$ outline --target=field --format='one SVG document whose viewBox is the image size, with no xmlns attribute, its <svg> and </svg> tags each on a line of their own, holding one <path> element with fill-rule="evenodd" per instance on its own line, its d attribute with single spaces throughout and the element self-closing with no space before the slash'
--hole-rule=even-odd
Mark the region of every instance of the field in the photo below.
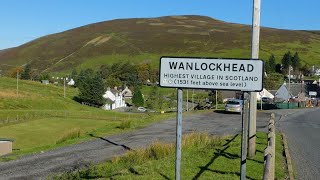
<svg viewBox="0 0 320 180">
<path fill-rule="evenodd" d="M 240 179 L 240 145 L 241 137 L 238 135 L 231 137 L 216 137 L 205 134 L 197 133 L 192 133 L 184 137 L 182 144 L 181 179 Z M 172 144 L 167 144 L 159 142 L 155 142 L 147 148 L 128 152 L 126 155 L 119 157 L 105 163 L 71 173 L 67 173 L 53 178 L 54 179 L 81 179 L 79 178 L 92 179 L 103 178 L 110 179 L 174 179 L 175 175 L 175 146 Z M 247 179 L 262 179 L 264 164 L 264 149 L 267 145 L 267 135 L 264 133 L 257 133 L 257 151 L 256 158 L 247 160 L 247 171 L 246 175 Z M 278 135 L 276 145 L 276 166 L 275 175 L 276 179 L 285 179 L 287 174 L 282 154 L 283 150 L 282 140 L 280 135 Z"/>
<path fill-rule="evenodd" d="M 153 122 L 173 116 L 173 114 L 155 114 L 133 113 L 123 113 L 111 111 L 105 111 L 100 109 L 82 105 L 71 99 L 78 94 L 77 89 L 68 87 L 66 91 L 66 98 L 64 98 L 63 92 L 63 87 L 58 85 L 45 85 L 38 82 L 19 80 L 18 93 L 17 92 L 16 79 L 0 77 L 0 138 L 7 138 L 14 139 L 13 147 L 14 151 L 13 156 L 42 151 L 83 141 L 92 138 L 92 135 L 109 135 L 124 132 L 147 124 Z M 79 134 L 75 138 L 72 133 L 76 129 Z M 125 123 L 128 125 L 123 125 Z"/>
</svg>

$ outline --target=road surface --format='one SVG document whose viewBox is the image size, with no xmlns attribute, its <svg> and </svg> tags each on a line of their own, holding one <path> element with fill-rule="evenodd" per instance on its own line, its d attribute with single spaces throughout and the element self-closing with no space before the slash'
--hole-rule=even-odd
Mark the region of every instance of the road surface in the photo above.
<svg viewBox="0 0 320 180">
<path fill-rule="evenodd" d="M 320 111 L 319 107 L 314 109 L 305 109 L 292 113 L 292 112 L 287 115 L 282 116 L 278 124 L 278 128 L 286 134 L 288 142 L 289 150 L 292 158 L 294 162 L 293 163 L 298 174 L 298 179 L 303 180 L 316 180 L 320 179 Z"/>
<path fill-rule="evenodd" d="M 124 153 L 129 149 L 134 149 L 140 147 L 144 147 L 156 140 L 168 142 L 175 142 L 175 132 L 176 122 L 174 118 L 163 122 L 152 124 L 144 128 L 128 133 L 107 137 L 98 137 L 94 140 L 67 147 L 57 149 L 38 154 L 25 156 L 18 160 L 7 162 L 0 162 L 0 179 L 44 179 L 49 175 L 56 173 L 70 171 L 110 159 L 116 155 L 120 155 Z M 220 112 L 211 112 L 209 113 L 191 115 L 183 118 L 183 133 L 189 133 L 195 131 L 208 132 L 209 134 L 220 135 L 231 135 L 241 133 L 241 115 L 237 114 L 227 114 Z M 258 113 L 257 124 L 257 129 L 261 131 L 266 131 L 269 118 L 269 113 Z"/>
</svg>

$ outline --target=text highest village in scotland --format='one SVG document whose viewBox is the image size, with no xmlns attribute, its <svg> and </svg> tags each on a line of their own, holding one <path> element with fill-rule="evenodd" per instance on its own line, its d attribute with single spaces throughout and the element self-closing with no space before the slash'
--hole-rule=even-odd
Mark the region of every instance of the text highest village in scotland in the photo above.
<svg viewBox="0 0 320 180">
<path fill-rule="evenodd" d="M 168 61 L 170 70 L 175 70 L 184 71 L 187 73 L 166 73 L 164 74 L 164 78 L 178 78 L 183 79 L 188 78 L 195 79 L 199 79 L 222 80 L 229 80 L 252 81 L 258 81 L 258 77 L 254 76 L 242 76 L 248 73 L 253 72 L 255 67 L 251 64 L 233 63 L 220 63 L 222 62 L 216 63 L 211 62 L 209 63 L 185 62 L 169 62 Z M 208 73 L 208 75 L 203 74 L 204 71 L 215 72 L 219 72 L 217 76 L 211 73 Z M 222 78 L 221 73 L 225 74 L 224 78 L 223 76 Z M 239 73 L 243 73 L 243 75 L 238 75 Z M 232 75 L 233 73 L 238 74 L 236 75 Z"/>
</svg>

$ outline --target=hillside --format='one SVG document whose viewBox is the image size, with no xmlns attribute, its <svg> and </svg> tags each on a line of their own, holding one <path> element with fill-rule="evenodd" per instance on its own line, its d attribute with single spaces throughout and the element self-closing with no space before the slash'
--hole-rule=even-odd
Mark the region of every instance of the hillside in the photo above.
<svg viewBox="0 0 320 180">
<path fill-rule="evenodd" d="M 203 16 L 167 16 L 156 18 L 121 19 L 102 22 L 88 25 L 73 29 L 63 32 L 42 37 L 18 47 L 5 50 L 0 52 L 0 64 L 20 65 L 31 62 L 33 68 L 38 69 L 38 71 L 59 72 L 69 72 L 74 68 L 97 67 L 103 64 L 109 64 L 118 61 L 129 60 L 136 63 L 144 61 L 149 61 L 157 68 L 160 56 L 166 55 L 185 56 L 199 56 L 245 58 L 250 58 L 251 44 L 251 26 L 224 22 Z M 297 51 L 304 62 L 320 65 L 319 57 L 320 53 L 320 35 L 319 31 L 301 31 L 283 30 L 268 28 L 262 28 L 260 40 L 260 58 L 267 59 L 273 52 L 279 62 L 284 53 L 289 50 L 293 52 Z M 1 66 L 1 69 L 9 69 L 13 66 Z"/>
</svg>

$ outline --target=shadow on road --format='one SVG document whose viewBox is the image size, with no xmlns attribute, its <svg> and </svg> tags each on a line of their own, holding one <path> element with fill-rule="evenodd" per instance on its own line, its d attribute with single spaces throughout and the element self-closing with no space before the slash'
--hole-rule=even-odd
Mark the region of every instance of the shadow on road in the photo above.
<svg viewBox="0 0 320 180">
<path fill-rule="evenodd" d="M 105 138 L 96 136 L 92 134 L 88 134 L 92 137 L 97 138 L 105 141 L 111 144 L 116 146 L 120 146 L 124 148 L 126 150 L 130 150 L 128 151 L 134 150 L 129 147 L 123 144 L 118 144 Z"/>
<path fill-rule="evenodd" d="M 223 110 L 214 110 L 215 113 L 226 114 L 237 114 L 241 115 L 241 113 L 235 112 L 230 112 Z"/>
</svg>

